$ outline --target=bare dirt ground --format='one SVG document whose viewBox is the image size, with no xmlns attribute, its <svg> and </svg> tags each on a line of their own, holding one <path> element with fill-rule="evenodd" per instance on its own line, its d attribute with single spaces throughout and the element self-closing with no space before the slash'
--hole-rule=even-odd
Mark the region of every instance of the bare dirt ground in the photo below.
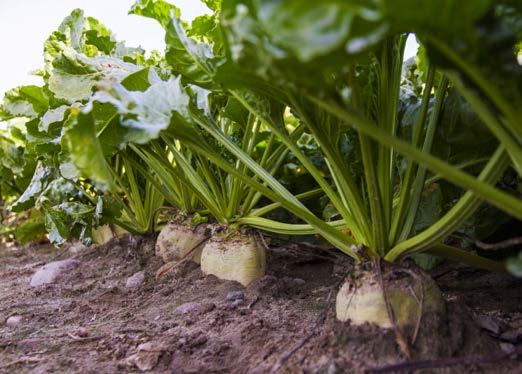
<svg viewBox="0 0 522 374">
<path fill-rule="evenodd" d="M 268 275 L 245 288 L 239 284 L 204 275 L 196 264 L 187 262 L 162 279 L 156 280 L 155 273 L 163 263 L 154 254 L 154 238 L 125 238 L 97 247 L 92 247 L 74 254 L 44 245 L 20 249 L 0 249 L 0 373 L 103 373 L 126 372 L 191 373 L 359 373 L 378 368 L 393 369 L 389 366 L 413 360 L 412 367 L 398 367 L 405 372 L 429 373 L 522 373 L 522 355 L 508 354 L 520 350 L 522 334 L 522 282 L 506 275 L 490 273 L 453 264 L 442 265 L 432 271 L 448 303 L 447 317 L 441 318 L 424 318 L 415 344 L 410 344 L 411 356 L 409 360 L 399 351 L 394 331 L 384 331 L 372 326 L 357 327 L 335 321 L 332 301 L 338 281 L 352 268 L 350 262 L 334 252 L 321 251 L 300 244 L 269 249 Z M 76 257 L 81 265 L 67 271 L 56 283 L 30 288 L 29 281 L 36 269 L 51 260 Z M 127 278 L 140 271 L 146 272 L 144 282 L 137 288 L 126 287 Z M 14 315 L 22 318 L 17 324 L 8 326 L 5 322 Z"/>
</svg>

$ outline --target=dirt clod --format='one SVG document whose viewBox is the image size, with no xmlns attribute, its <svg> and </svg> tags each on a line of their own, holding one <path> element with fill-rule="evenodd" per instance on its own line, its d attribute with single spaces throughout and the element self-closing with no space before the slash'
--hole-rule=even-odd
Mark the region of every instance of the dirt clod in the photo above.
<svg viewBox="0 0 522 374">
<path fill-rule="evenodd" d="M 139 288 L 143 283 L 145 279 L 145 273 L 144 271 L 140 271 L 131 276 L 132 277 L 127 278 L 126 284 L 126 288 L 135 289 L 135 288 Z"/>
<path fill-rule="evenodd" d="M 245 297 L 243 292 L 241 291 L 231 291 L 227 293 L 226 298 L 227 301 L 232 301 L 243 300 L 244 298 Z"/>
<path fill-rule="evenodd" d="M 147 342 L 139 345 L 137 349 L 137 353 L 130 356 L 125 359 L 125 363 L 129 366 L 133 366 L 137 367 L 140 371 L 148 371 L 153 369 L 157 364 L 162 352 L 166 351 L 167 349 L 163 344 L 154 342 Z"/>
</svg>

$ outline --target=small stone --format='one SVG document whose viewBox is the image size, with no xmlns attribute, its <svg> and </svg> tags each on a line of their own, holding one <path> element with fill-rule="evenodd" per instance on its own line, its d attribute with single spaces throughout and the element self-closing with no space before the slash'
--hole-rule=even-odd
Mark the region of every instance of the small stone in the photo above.
<svg viewBox="0 0 522 374">
<path fill-rule="evenodd" d="M 80 327 L 76 332 L 76 336 L 81 337 L 79 338 L 84 338 L 89 336 L 89 332 L 86 328 L 82 327 Z"/>
<path fill-rule="evenodd" d="M 73 255 L 77 255 L 82 253 L 85 252 L 88 247 L 86 246 L 82 243 L 78 241 L 72 243 L 71 244 L 68 248 L 68 251 Z"/>
<path fill-rule="evenodd" d="M 238 300 L 234 300 L 231 304 L 232 307 L 235 308 L 242 304 L 243 303 L 243 299 L 236 299 Z"/>
<path fill-rule="evenodd" d="M 513 344 L 509 343 L 508 343 L 502 342 L 504 343 L 500 343 L 500 347 L 502 351 L 508 354 L 515 352 L 515 347 Z"/>
<path fill-rule="evenodd" d="M 176 312 L 183 314 L 187 314 L 192 313 L 196 311 L 199 305 L 198 303 L 192 302 L 188 302 L 190 303 L 185 303 L 176 308 Z"/>
<path fill-rule="evenodd" d="M 232 301 L 243 300 L 244 298 L 244 293 L 241 291 L 231 291 L 227 293 L 226 298 L 227 301 Z"/>
<path fill-rule="evenodd" d="M 15 327 L 19 324 L 20 324 L 22 320 L 22 316 L 18 315 L 14 315 L 7 318 L 6 323 L 5 323 L 7 327 Z"/>
<path fill-rule="evenodd" d="M 207 313 L 211 311 L 215 308 L 215 304 L 211 303 L 205 303 L 189 302 L 184 304 L 183 304 L 176 308 L 176 312 L 183 314 L 191 314 L 195 315 Z"/>
<path fill-rule="evenodd" d="M 36 271 L 33 275 L 30 281 L 30 286 L 35 287 L 47 284 L 54 283 L 58 277 L 67 271 L 79 266 L 80 261 L 73 259 L 66 259 L 66 260 L 51 262 L 43 266 Z"/>
<path fill-rule="evenodd" d="M 306 283 L 305 280 L 304 280 L 300 278 L 294 278 L 293 281 L 294 284 L 298 286 L 301 286 L 305 284 Z"/>
<path fill-rule="evenodd" d="M 520 342 L 522 342 L 522 328 L 517 328 L 519 329 L 510 330 L 505 332 L 500 335 L 500 339 L 514 344 Z"/>
<path fill-rule="evenodd" d="M 126 283 L 126 287 L 129 288 L 139 288 L 143 283 L 145 279 L 145 271 L 141 271 L 136 273 L 127 279 Z"/>
</svg>

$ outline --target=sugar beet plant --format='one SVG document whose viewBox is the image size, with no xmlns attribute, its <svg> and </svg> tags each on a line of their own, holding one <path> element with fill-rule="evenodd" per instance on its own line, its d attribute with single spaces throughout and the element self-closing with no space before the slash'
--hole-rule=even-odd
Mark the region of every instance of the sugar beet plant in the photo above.
<svg viewBox="0 0 522 374">
<path fill-rule="evenodd" d="M 503 14 L 516 11 L 505 4 L 469 4 L 457 12 L 456 3 L 448 2 L 442 7 L 446 12 L 440 22 L 433 23 L 428 4 L 425 13 L 410 14 L 394 13 L 387 2 L 363 5 L 330 2 L 320 5 L 306 5 L 296 2 L 261 1 L 257 2 L 224 1 L 215 16 L 206 18 L 207 34 L 197 38 L 197 31 L 186 30 L 171 8 L 171 19 L 165 18 L 169 5 L 159 2 L 145 2 L 135 5 L 134 12 L 158 19 L 166 27 L 167 61 L 187 81 L 212 89 L 226 92 L 262 121 L 299 160 L 315 179 L 337 212 L 340 220 L 324 222 L 281 194 L 270 197 L 308 223 L 311 229 L 361 263 L 381 257 L 391 262 L 425 250 L 498 270 L 497 264 L 441 243 L 453 232 L 463 225 L 485 200 L 517 218 L 521 218 L 522 206 L 519 198 L 492 186 L 511 164 L 517 171 L 520 143 L 517 133 L 516 106 L 506 103 L 519 102 L 519 79 L 514 79 L 505 99 L 492 87 L 488 90 L 480 86 L 489 67 L 475 62 L 479 58 L 471 53 L 485 37 L 486 30 L 502 40 L 508 51 L 498 79 L 518 78 L 520 69 L 513 49 L 519 37 L 515 32 L 501 35 L 500 28 L 505 26 Z M 444 105 L 447 99 L 462 96 L 478 117 L 477 127 L 486 127 L 495 138 L 489 161 L 473 176 L 461 169 L 485 159 L 466 157 L 458 167 L 432 155 L 438 127 L 443 121 L 443 111 L 447 126 L 468 107 Z M 421 56 L 417 73 L 423 80 L 411 131 L 407 138 L 400 106 L 404 98 L 403 75 L 403 53 L 407 32 L 415 32 L 429 56 Z M 467 191 L 442 215 L 421 230 L 415 225 L 427 182 L 428 171 L 445 178 Z M 386 313 L 361 313 L 357 305 L 371 304 L 376 297 L 368 288 L 358 287 L 354 297 L 348 286 L 341 291 L 338 303 L 338 317 L 363 321 L 369 319 L 385 325 L 391 323 Z M 330 172 L 325 177 L 299 148 L 285 125 L 284 112 L 289 110 L 313 136 L 319 145 Z M 211 126 L 196 122 L 254 172 L 252 159 L 228 138 Z M 363 166 L 362 174 L 353 173 L 343 153 L 342 139 L 349 137 L 352 127 L 357 130 L 357 138 L 351 144 Z M 413 299 L 406 287 L 398 288 L 395 304 L 409 305 Z M 261 190 L 268 196 L 282 187 L 275 181 L 258 172 L 259 177 L 271 191 Z M 460 43 L 466 46 L 460 52 L 471 56 L 468 62 L 451 48 Z M 305 226 L 284 226 L 284 232 L 298 234 Z M 243 222 L 258 228 L 259 221 L 253 222 L 246 217 Z M 401 313 L 399 320 L 411 318 L 412 313 Z M 429 283 L 425 287 L 429 295 L 434 285 Z M 433 308 L 439 302 L 433 291 Z M 366 278 L 365 285 L 378 284 Z M 453 27 L 455 19 L 460 19 L 458 28 Z M 283 226 L 271 228 L 283 232 Z"/>
<path fill-rule="evenodd" d="M 502 265 L 444 243 L 450 235 L 475 219 L 485 203 L 515 218 L 522 219 L 521 192 L 495 186 L 509 169 L 520 177 L 522 161 L 520 110 L 522 106 L 522 71 L 516 59 L 522 41 L 521 6 L 512 1 L 400 0 L 302 2 L 295 0 L 228 0 L 204 1 L 212 11 L 188 24 L 180 19 L 179 8 L 160 0 L 139 0 L 130 12 L 155 19 L 165 28 L 166 53 L 147 56 L 139 49 L 128 48 L 114 40 L 107 28 L 75 10 L 45 44 L 44 87 L 21 87 L 7 94 L 2 117 L 26 117 L 27 148 L 39 155 L 34 178 L 12 208 L 20 210 L 35 206 L 44 212 L 51 239 L 59 243 L 73 235 L 88 239 L 93 226 L 111 222 L 135 233 L 153 232 L 160 212 L 169 212 L 173 222 L 161 232 L 157 246 L 166 261 L 179 261 L 191 256 L 200 259 L 203 271 L 247 284 L 264 272 L 265 253 L 252 229 L 290 235 L 318 234 L 356 261 L 359 270 L 342 286 L 337 299 L 337 317 L 357 323 L 372 321 L 384 327 L 415 325 L 420 309 L 437 312 L 443 308 L 439 291 L 427 275 L 400 266 L 403 259 L 425 251 L 493 270 L 502 270 Z M 295 159 L 316 183 L 310 190 L 296 196 L 279 178 L 288 158 Z M 415 35 L 421 46 L 415 62 L 403 63 L 407 35 Z M 281 208 L 295 216 L 299 223 L 280 222 L 266 216 Z M 312 196 L 327 202 L 322 215 L 305 203 Z M 302 145 L 303 136 L 312 139 L 318 153 L 311 157 Z"/>
<path fill-rule="evenodd" d="M 251 110 L 257 111 L 316 179 L 343 221 L 344 230 L 335 225 L 314 229 L 359 262 L 380 258 L 393 262 L 412 254 L 427 250 L 484 266 L 496 266 L 470 254 L 443 244 L 444 239 L 463 224 L 486 201 L 520 219 L 522 208 L 520 197 L 497 189 L 493 186 L 511 164 L 519 174 L 520 140 L 520 121 L 517 117 L 521 100 L 521 68 L 516 59 L 515 49 L 520 40 L 520 29 L 509 29 L 508 23 L 521 13 L 506 2 L 421 2 L 395 2 L 381 1 L 362 3 L 332 1 L 305 5 L 297 1 L 224 1 L 221 10 L 221 26 L 224 48 L 222 65 L 217 68 L 216 78 Z M 459 94 L 480 119 L 475 131 L 484 126 L 496 140 L 488 161 L 473 176 L 435 155 L 436 133 L 447 129 L 447 117 L 455 117 L 465 108 L 447 105 L 449 94 Z M 391 322 L 382 302 L 381 311 L 367 309 L 383 298 L 370 291 L 382 292 L 370 275 L 362 275 L 362 285 L 345 284 L 339 295 L 337 308 L 338 318 L 361 322 L 371 320 L 388 326 Z M 330 169 L 331 180 L 326 180 L 292 142 L 271 113 L 259 111 L 259 100 L 267 100 L 290 109 L 314 136 Z M 428 170 L 467 190 L 447 211 L 423 229 L 414 228 L 419 216 L 421 199 L 430 189 L 425 187 Z M 408 32 L 414 32 L 423 47 L 417 73 L 423 80 L 419 101 L 409 103 L 417 106 L 411 131 L 406 137 L 405 117 L 400 110 L 406 87 L 402 85 L 404 48 Z M 363 165 L 363 176 L 353 174 L 342 156 L 341 138 L 349 129 L 357 129 L 358 138 L 352 145 L 357 148 Z M 413 303 L 411 293 L 398 286 L 389 290 L 395 309 L 405 308 L 396 317 L 403 323 L 417 314 L 405 312 Z M 490 62 L 484 49 L 505 46 L 501 67 Z M 430 295 L 433 284 L 424 285 L 429 309 L 437 304 L 435 295 Z M 244 96 L 245 89 L 260 97 L 252 100 Z M 462 159 L 468 165 L 477 159 Z M 433 19 L 435 12 L 441 16 Z"/>
<path fill-rule="evenodd" d="M 246 184 L 244 180 L 255 180 L 257 176 L 212 138 L 211 133 L 221 136 L 255 161 L 251 162 L 255 169 L 270 178 L 278 171 L 289 150 L 269 132 L 263 130 L 259 119 L 244 109 L 235 99 L 194 86 L 183 87 L 179 79 L 170 79 L 166 81 L 152 79 L 147 82 L 148 87 L 142 92 L 132 92 L 117 82 L 96 93 L 91 99 L 91 103 L 110 103 L 116 107 L 121 121 L 141 130 L 151 139 L 145 145 L 128 144 L 128 148 L 134 152 L 141 162 L 134 161 L 130 166 L 156 182 L 157 189 L 178 213 L 174 223 L 163 230 L 158 239 L 157 248 L 165 261 L 176 261 L 191 255 L 201 266 L 204 271 L 247 284 L 264 273 L 264 248 L 259 245 L 255 235 L 237 230 L 247 220 L 272 231 L 282 224 L 258 217 L 278 208 L 280 204 L 271 204 L 258 209 L 262 194 L 255 188 Z M 215 235 L 202 249 L 202 245 L 209 237 L 209 231 L 221 231 L 226 225 L 228 230 Z M 285 190 L 281 190 L 288 198 L 298 202 L 299 196 L 295 197 Z M 300 137 L 302 126 L 293 130 L 293 138 Z M 211 217 L 213 227 L 208 227 L 206 217 Z M 227 171 L 216 168 L 216 163 Z M 319 191 L 311 191 L 307 196 Z M 234 249 L 224 250 L 225 246 Z"/>
<path fill-rule="evenodd" d="M 95 19 L 84 17 L 82 11 L 76 10 L 66 17 L 58 29 L 49 37 L 44 46 L 45 67 L 37 73 L 43 77 L 45 83 L 44 87 L 30 86 L 20 87 L 7 92 L 4 102 L 2 119 L 7 120 L 19 117 L 26 118 L 25 128 L 19 131 L 24 138 L 25 164 L 32 165 L 34 176 L 25 190 L 12 205 L 12 211 L 22 211 L 34 206 L 43 212 L 50 240 L 58 244 L 63 243 L 67 238 L 76 237 L 88 243 L 92 240 L 92 228 L 104 223 L 117 224 L 129 231 L 140 233 L 150 232 L 152 227 L 152 213 L 163 204 L 163 198 L 154 188 L 151 181 L 141 177 L 137 171 L 126 167 L 132 156 L 122 151 L 116 153 L 113 139 L 118 136 L 111 124 L 116 111 L 110 106 L 96 105 L 90 114 L 77 120 L 79 113 L 89 97 L 93 88 L 102 80 L 121 80 L 144 65 L 157 63 L 153 55 L 146 61 L 142 50 L 125 47 L 122 43 L 115 42 L 108 30 Z M 100 156 L 104 163 L 98 162 L 93 156 Z M 101 150 L 100 154 L 92 153 L 91 149 Z M 105 176 L 105 184 L 100 181 Z"/>
</svg>

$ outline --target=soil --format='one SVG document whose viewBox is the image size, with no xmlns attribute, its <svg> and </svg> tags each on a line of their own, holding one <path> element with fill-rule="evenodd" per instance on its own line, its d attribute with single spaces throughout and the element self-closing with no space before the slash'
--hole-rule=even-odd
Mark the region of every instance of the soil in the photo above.
<svg viewBox="0 0 522 374">
<path fill-rule="evenodd" d="M 501 352 L 520 351 L 522 334 L 522 282 L 507 275 L 490 273 L 451 263 L 441 265 L 430 272 L 440 287 L 447 302 L 446 316 L 431 316 L 422 318 L 418 337 L 412 345 L 410 330 L 403 333 L 410 353 L 409 359 L 399 347 L 396 332 L 368 325 L 354 326 L 336 321 L 334 315 L 335 293 L 342 280 L 354 268 L 349 260 L 335 252 L 298 244 L 268 248 L 268 274 L 246 288 L 235 282 L 219 280 L 211 275 L 205 276 L 194 262 L 185 262 L 159 280 L 154 276 L 163 263 L 154 253 L 154 238 L 124 237 L 100 246 L 77 251 L 57 250 L 46 245 L 17 249 L 0 249 L 0 373 L 61 373 L 66 372 L 99 373 L 126 372 L 191 373 L 357 373 L 408 361 L 454 359 L 461 365 L 411 371 L 417 373 L 522 373 L 522 355 L 509 355 Z M 76 258 L 82 262 L 51 285 L 29 287 L 30 277 L 41 265 L 57 259 Z M 145 272 L 144 284 L 136 288 L 126 287 L 127 278 L 141 271 Z M 13 327 L 4 322 L 12 316 L 22 316 L 21 321 Z"/>
</svg>

